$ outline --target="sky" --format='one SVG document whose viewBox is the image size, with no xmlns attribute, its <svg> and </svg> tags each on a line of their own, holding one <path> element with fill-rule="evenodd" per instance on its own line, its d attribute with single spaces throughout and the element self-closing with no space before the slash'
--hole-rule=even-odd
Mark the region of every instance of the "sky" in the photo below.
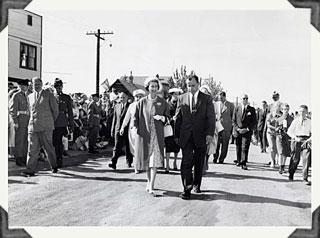
<svg viewBox="0 0 320 238">
<path fill-rule="evenodd" d="M 202 79 L 212 75 L 215 80 L 219 82 L 227 93 L 227 97 L 230 101 L 234 101 L 244 93 L 248 94 L 252 105 L 258 106 L 263 99 L 271 104 L 272 92 L 277 90 L 280 94 L 280 100 L 290 104 L 292 111 L 297 110 L 300 104 L 307 104 L 311 109 L 311 42 L 309 16 L 307 12 L 286 10 L 256 11 L 178 10 L 147 11 L 125 10 L 81 11 L 60 11 L 37 10 L 36 13 L 43 16 L 43 80 L 52 82 L 56 76 L 66 81 L 64 88 L 66 93 L 79 92 L 90 94 L 95 92 L 96 68 L 96 37 L 85 33 L 92 31 L 111 31 L 115 34 L 104 36 L 105 41 L 101 40 L 100 55 L 100 82 L 107 78 L 111 84 L 123 75 L 129 75 L 131 70 L 135 76 L 149 76 L 157 74 L 167 76 L 172 76 L 174 70 L 182 65 L 186 65 L 188 73 L 193 69 Z"/>
</svg>

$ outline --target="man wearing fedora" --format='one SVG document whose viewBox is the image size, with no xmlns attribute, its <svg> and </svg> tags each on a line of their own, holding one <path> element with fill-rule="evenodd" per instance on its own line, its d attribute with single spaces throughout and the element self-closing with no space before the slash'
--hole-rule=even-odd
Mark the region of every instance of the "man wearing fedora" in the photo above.
<svg viewBox="0 0 320 238">
<path fill-rule="evenodd" d="M 63 165 L 63 155 L 64 147 L 62 141 L 63 136 L 65 136 L 69 133 L 72 133 L 74 128 L 73 111 L 72 107 L 73 103 L 72 98 L 68 95 L 63 93 L 63 84 L 62 79 L 56 78 L 54 82 L 55 94 L 54 94 L 58 104 L 59 109 L 59 113 L 57 118 L 55 121 L 55 129 L 53 132 L 53 144 L 55 148 L 56 155 L 58 167 L 61 168 Z"/>
<path fill-rule="evenodd" d="M 92 97 L 92 101 L 88 106 L 88 115 L 89 135 L 89 148 L 88 152 L 93 154 L 97 154 L 98 152 L 95 148 L 96 143 L 99 132 L 100 124 L 100 118 L 101 108 L 98 104 L 99 100 L 99 94 L 92 94 L 91 97 Z"/>
<path fill-rule="evenodd" d="M 29 95 L 28 98 L 30 105 L 30 118 L 28 128 L 28 143 L 29 141 L 27 160 L 26 170 L 21 173 L 24 176 L 34 176 L 37 166 L 39 155 L 40 148 L 43 147 L 47 154 L 53 173 L 57 173 L 58 170 L 57 165 L 55 151 L 52 140 L 52 136 L 54 128 L 54 123 L 57 117 L 59 112 L 57 103 L 53 93 L 50 92 L 50 90 L 42 88 L 43 84 L 41 79 L 37 77 L 32 79 L 34 92 Z"/>
<path fill-rule="evenodd" d="M 10 114 L 14 124 L 15 134 L 15 157 L 17 166 L 25 166 L 26 162 L 28 147 L 28 125 L 30 117 L 30 113 L 28 97 L 27 93 L 29 81 L 28 79 L 22 79 L 18 82 L 19 88 L 20 88 L 18 92 L 14 93 L 9 102 L 9 114 Z"/>
</svg>

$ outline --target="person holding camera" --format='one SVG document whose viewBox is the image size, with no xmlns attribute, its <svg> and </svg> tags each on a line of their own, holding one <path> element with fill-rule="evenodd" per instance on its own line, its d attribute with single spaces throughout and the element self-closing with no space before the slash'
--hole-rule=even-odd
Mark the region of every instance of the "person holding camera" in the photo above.
<svg viewBox="0 0 320 238">
<path fill-rule="evenodd" d="M 278 153 L 280 158 L 279 165 L 279 172 L 281 175 L 284 171 L 286 159 L 288 157 L 290 157 L 291 152 L 290 143 L 291 139 L 289 135 L 288 136 L 287 131 L 291 124 L 293 120 L 289 113 L 290 108 L 288 104 L 284 104 L 282 110 L 283 115 L 278 118 L 278 126 L 276 129 L 276 144 Z"/>
</svg>

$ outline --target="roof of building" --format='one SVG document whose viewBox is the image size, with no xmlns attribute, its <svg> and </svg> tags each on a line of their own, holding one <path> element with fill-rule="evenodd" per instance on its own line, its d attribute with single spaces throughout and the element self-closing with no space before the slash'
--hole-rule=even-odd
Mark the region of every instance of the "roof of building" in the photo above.
<svg viewBox="0 0 320 238">
<path fill-rule="evenodd" d="M 144 80 L 150 76 L 134 76 L 132 77 L 132 81 L 133 83 L 130 82 L 130 80 L 126 80 L 131 76 L 121 76 L 119 80 L 118 78 L 114 83 L 110 85 L 110 89 L 114 87 L 114 86 L 118 84 L 122 84 L 130 94 L 132 94 L 134 90 L 139 89 L 146 91 L 144 87 Z M 170 76 L 159 76 L 160 80 L 163 79 L 168 80 L 172 77 Z"/>
</svg>

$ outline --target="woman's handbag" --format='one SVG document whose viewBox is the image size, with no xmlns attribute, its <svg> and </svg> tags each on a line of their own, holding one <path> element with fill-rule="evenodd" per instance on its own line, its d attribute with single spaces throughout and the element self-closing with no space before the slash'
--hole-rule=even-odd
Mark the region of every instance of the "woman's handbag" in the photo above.
<svg viewBox="0 0 320 238">
<path fill-rule="evenodd" d="M 163 128 L 164 128 L 164 137 L 174 136 L 173 135 L 173 130 L 170 124 L 166 124 Z"/>
</svg>

